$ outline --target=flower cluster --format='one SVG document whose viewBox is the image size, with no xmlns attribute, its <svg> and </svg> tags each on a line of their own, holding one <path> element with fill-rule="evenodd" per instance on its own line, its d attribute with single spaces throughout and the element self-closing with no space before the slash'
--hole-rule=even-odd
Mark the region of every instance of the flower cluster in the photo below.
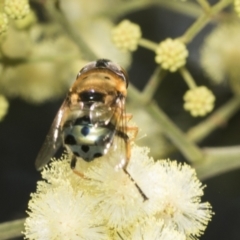
<svg viewBox="0 0 240 240">
<path fill-rule="evenodd" d="M 141 30 L 139 26 L 139 25 L 133 23 L 128 20 L 124 20 L 118 24 L 112 31 L 112 40 L 116 47 L 124 51 L 134 51 L 137 49 L 138 43 L 141 37 Z"/>
<path fill-rule="evenodd" d="M 201 197 L 203 193 L 203 186 L 197 178 L 195 171 L 185 164 L 178 164 L 174 161 L 160 160 L 156 162 L 148 156 L 148 149 L 133 145 L 131 160 L 126 170 L 120 169 L 116 170 L 106 156 L 100 158 L 84 172 L 84 179 L 73 173 L 69 166 L 70 158 L 67 154 L 59 161 L 53 161 L 50 166 L 43 170 L 42 175 L 45 180 L 38 183 L 37 192 L 33 194 L 29 204 L 29 216 L 25 223 L 25 238 L 30 239 L 92 239 L 122 239 L 142 239 L 177 240 L 197 239 L 204 231 L 212 215 L 210 203 L 201 203 Z M 81 171 L 80 165 L 77 164 L 75 171 Z"/>
<path fill-rule="evenodd" d="M 186 59 L 188 56 L 188 51 L 185 44 L 184 44 L 180 41 L 176 39 L 173 39 L 169 38 L 164 41 L 159 43 L 159 44 L 156 50 L 156 54 L 155 61 L 159 64 L 161 64 L 162 68 L 168 70 L 172 72 L 174 72 L 185 65 L 186 63 Z"/>
<path fill-rule="evenodd" d="M 7 30 L 8 24 L 8 19 L 6 14 L 4 13 L 0 13 L 0 34 L 1 34 Z"/>
<path fill-rule="evenodd" d="M 0 121 L 3 119 L 6 114 L 8 110 L 9 104 L 6 98 L 2 95 L 0 95 Z"/>
<path fill-rule="evenodd" d="M 11 18 L 14 19 L 19 19 L 24 17 L 30 12 L 30 8 L 28 0 L 5 0 L 4 9 L 5 13 Z"/>
<path fill-rule="evenodd" d="M 191 115 L 195 117 L 200 116 L 204 116 L 208 113 L 211 112 L 214 106 L 215 97 L 211 91 L 206 87 L 205 86 L 201 86 L 189 90 L 185 93 L 184 98 L 185 103 L 184 104 L 184 109 L 188 111 L 190 111 Z"/>
</svg>

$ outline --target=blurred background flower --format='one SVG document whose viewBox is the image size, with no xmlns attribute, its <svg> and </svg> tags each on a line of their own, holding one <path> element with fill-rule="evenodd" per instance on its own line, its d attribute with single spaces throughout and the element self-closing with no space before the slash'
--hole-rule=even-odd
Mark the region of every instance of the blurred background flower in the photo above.
<svg viewBox="0 0 240 240">
<path fill-rule="evenodd" d="M 223 83 L 227 81 L 229 85 L 234 93 L 239 94 L 240 92 L 240 71 L 238 61 L 240 54 L 239 44 L 240 38 L 240 23 L 238 19 L 234 21 L 230 21 L 220 24 L 206 37 L 203 45 L 201 51 L 201 63 L 205 72 L 209 77 L 212 82 L 218 84 Z"/>
</svg>

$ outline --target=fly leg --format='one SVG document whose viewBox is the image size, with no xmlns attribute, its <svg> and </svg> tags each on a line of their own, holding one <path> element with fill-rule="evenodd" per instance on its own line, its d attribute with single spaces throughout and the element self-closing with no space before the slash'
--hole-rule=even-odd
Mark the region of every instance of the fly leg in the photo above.
<svg viewBox="0 0 240 240">
<path fill-rule="evenodd" d="M 138 127 L 132 126 L 127 126 L 126 128 L 126 132 L 132 132 L 132 134 L 131 138 L 125 139 L 126 149 L 126 163 L 123 169 L 124 171 L 134 183 L 139 192 L 142 197 L 144 201 L 148 200 L 148 198 L 139 186 L 135 181 L 127 170 L 127 166 L 130 160 L 131 154 L 131 144 L 134 140 L 136 137 L 138 133 Z"/>
<path fill-rule="evenodd" d="M 125 138 L 126 148 L 126 166 L 127 166 L 131 156 L 131 143 L 135 140 L 138 133 L 138 127 L 134 126 L 129 126 L 128 127 L 126 123 L 126 126 L 125 126 L 121 128 L 123 132 L 127 133 L 128 138 L 126 140 Z M 127 123 L 131 120 L 133 116 L 133 115 L 129 113 L 124 113 L 122 117 L 123 118 L 123 122 Z M 129 138 L 129 134 L 130 132 L 130 136 Z"/>
<path fill-rule="evenodd" d="M 127 170 L 125 166 L 123 169 L 123 170 L 129 177 L 132 182 L 133 180 L 133 184 L 134 183 L 136 187 L 143 199 L 143 201 L 149 200 L 148 199 L 148 198 L 139 186 L 135 181 Z"/>
<path fill-rule="evenodd" d="M 136 139 L 138 132 L 139 128 L 138 130 L 138 127 L 134 126 L 127 126 L 126 128 L 126 132 L 129 133 L 129 132 L 132 133 L 130 136 L 131 137 L 126 140 L 126 155 L 127 159 L 126 166 L 127 166 L 131 156 L 131 146 L 132 142 Z"/>
<path fill-rule="evenodd" d="M 83 173 L 82 173 L 77 170 L 76 169 L 77 157 L 74 155 L 72 155 L 71 163 L 70 164 L 71 168 L 75 174 L 76 174 L 82 178 L 86 178 Z"/>
</svg>

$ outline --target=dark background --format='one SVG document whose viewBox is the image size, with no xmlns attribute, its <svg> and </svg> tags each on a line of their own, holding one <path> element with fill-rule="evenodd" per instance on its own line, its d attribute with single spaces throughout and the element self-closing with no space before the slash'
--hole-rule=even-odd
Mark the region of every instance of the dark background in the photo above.
<svg viewBox="0 0 240 240">
<path fill-rule="evenodd" d="M 36 181 L 40 179 L 40 174 L 34 169 L 34 162 L 40 148 L 48 131 L 54 117 L 64 98 L 53 102 L 48 102 L 40 106 L 31 105 L 19 99 L 10 100 L 10 108 L 8 114 L 0 125 L 0 160 L 1 164 L 0 173 L 0 185 L 1 193 L 0 202 L 1 206 L 0 211 L 0 222 L 21 218 L 26 216 L 25 211 L 26 211 L 30 193 L 35 191 L 36 187 Z M 203 201 L 208 201 L 212 204 L 215 215 L 207 228 L 206 232 L 200 239 L 205 240 L 220 239 L 236 240 L 240 239 L 240 170 L 235 170 L 210 179 L 204 182 L 207 186 Z M 176 37 L 180 35 L 190 26 L 194 19 L 186 17 L 169 11 L 165 9 L 155 8 L 151 8 L 131 14 L 126 17 L 129 19 L 140 24 L 143 32 L 143 37 L 158 42 L 168 37 Z M 177 73 L 170 74 L 164 80 L 156 94 L 155 98 L 163 109 L 168 115 L 181 129 L 186 130 L 191 126 L 199 122 L 201 120 L 193 118 L 186 112 L 182 110 L 182 97 L 187 88 L 180 75 Z M 201 32 L 188 47 L 190 54 L 187 65 L 188 68 L 193 75 L 198 85 L 206 85 L 213 91 L 217 98 L 216 103 L 216 107 L 220 106 L 232 96 L 231 91 L 227 86 L 217 86 L 211 85 L 204 75 L 199 66 L 199 48 L 203 41 L 205 35 L 211 31 L 212 26 L 210 25 Z M 154 53 L 140 47 L 137 51 L 133 53 L 133 62 L 129 74 L 131 82 L 141 90 L 157 65 L 154 62 Z M 239 134 L 240 111 L 225 126 L 215 131 L 206 139 L 201 144 L 201 146 L 227 146 L 240 144 Z M 173 156 L 183 160 L 181 154 Z"/>
</svg>

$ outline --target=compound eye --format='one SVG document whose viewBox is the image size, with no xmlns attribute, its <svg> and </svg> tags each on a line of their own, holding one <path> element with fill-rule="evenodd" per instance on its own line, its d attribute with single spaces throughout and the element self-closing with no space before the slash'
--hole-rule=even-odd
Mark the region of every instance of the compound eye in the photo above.
<svg viewBox="0 0 240 240">
<path fill-rule="evenodd" d="M 125 83 L 127 88 L 128 86 L 128 82 L 129 82 L 127 73 L 126 72 L 122 67 L 117 64 L 110 61 L 109 63 L 108 61 L 108 67 L 109 69 L 120 77 L 121 77 L 121 78 Z"/>
<path fill-rule="evenodd" d="M 95 68 L 96 64 L 96 61 L 91 61 L 93 62 L 90 62 L 81 69 L 77 75 L 77 78 L 83 73 L 88 71 L 94 68 Z"/>
<path fill-rule="evenodd" d="M 89 71 L 89 70 L 96 69 L 107 69 L 116 74 L 125 82 L 127 88 L 128 86 L 128 76 L 125 70 L 118 65 L 119 64 L 114 63 L 111 61 L 107 59 L 100 59 L 96 61 L 94 61 L 89 63 L 80 70 L 77 76 L 77 78 L 82 74 Z"/>
</svg>

